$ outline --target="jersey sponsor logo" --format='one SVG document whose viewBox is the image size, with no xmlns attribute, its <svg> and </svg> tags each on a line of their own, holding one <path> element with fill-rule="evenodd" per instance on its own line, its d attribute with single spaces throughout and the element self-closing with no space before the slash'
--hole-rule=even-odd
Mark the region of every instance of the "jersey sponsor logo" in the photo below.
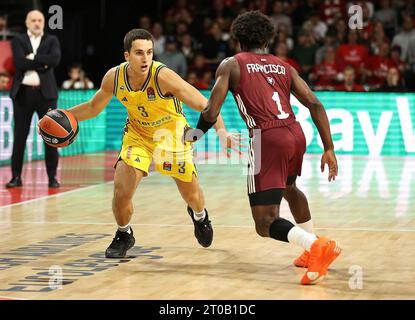
<svg viewBox="0 0 415 320">
<path fill-rule="evenodd" d="M 154 90 L 152 87 L 148 87 L 150 88 L 147 88 L 147 93 L 148 101 L 154 101 L 156 98 Z"/>
<path fill-rule="evenodd" d="M 275 81 L 274 78 L 270 77 L 267 77 L 267 81 L 270 85 L 274 85 Z"/>
<path fill-rule="evenodd" d="M 172 120 L 172 117 L 169 115 L 155 121 L 142 121 L 139 119 L 133 119 L 133 121 L 134 121 L 140 125 L 146 127 L 157 127 L 162 125 Z"/>
<path fill-rule="evenodd" d="M 254 73 L 259 72 L 267 74 L 272 73 L 280 74 L 284 75 L 286 74 L 286 70 L 284 66 L 280 65 L 270 64 L 262 65 L 255 63 L 257 64 L 246 64 L 247 69 L 248 73 Z"/>
<path fill-rule="evenodd" d="M 172 167 L 172 164 L 171 163 L 166 161 L 166 162 L 163 163 L 163 170 L 167 171 L 171 171 Z"/>
</svg>

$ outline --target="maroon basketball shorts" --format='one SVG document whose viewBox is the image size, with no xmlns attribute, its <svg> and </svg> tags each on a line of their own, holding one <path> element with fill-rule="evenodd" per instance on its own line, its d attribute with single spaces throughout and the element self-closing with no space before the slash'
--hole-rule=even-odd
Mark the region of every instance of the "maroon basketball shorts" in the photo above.
<svg viewBox="0 0 415 320">
<path fill-rule="evenodd" d="M 296 176 L 300 176 L 303 158 L 306 148 L 306 140 L 302 129 L 298 121 L 286 126 L 278 127 L 262 130 L 255 130 L 253 137 L 250 142 L 248 168 L 248 177 L 247 182 L 249 195 L 260 192 L 272 189 L 286 189 L 287 177 Z"/>
</svg>

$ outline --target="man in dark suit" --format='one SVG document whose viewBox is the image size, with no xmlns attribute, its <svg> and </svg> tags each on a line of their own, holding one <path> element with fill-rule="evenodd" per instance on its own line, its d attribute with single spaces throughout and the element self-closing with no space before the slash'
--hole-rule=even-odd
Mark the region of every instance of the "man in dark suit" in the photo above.
<svg viewBox="0 0 415 320">
<path fill-rule="evenodd" d="M 6 184 L 6 188 L 21 187 L 22 183 L 21 175 L 23 164 L 26 141 L 30 128 L 31 120 L 34 112 L 36 111 L 40 119 L 46 114 L 49 108 L 53 109 L 57 107 L 58 90 L 54 73 L 54 68 L 58 65 L 61 55 L 59 40 L 54 35 L 48 35 L 43 33 L 45 20 L 43 14 L 39 11 L 35 10 L 29 12 L 26 19 L 27 33 L 22 34 L 15 37 L 12 42 L 12 47 L 13 55 L 16 71 L 10 95 L 13 100 L 14 116 L 14 138 L 12 158 L 12 179 Z M 56 178 L 56 174 L 58 162 L 58 150 L 45 144 L 45 159 L 50 188 L 56 188 L 60 186 Z"/>
</svg>

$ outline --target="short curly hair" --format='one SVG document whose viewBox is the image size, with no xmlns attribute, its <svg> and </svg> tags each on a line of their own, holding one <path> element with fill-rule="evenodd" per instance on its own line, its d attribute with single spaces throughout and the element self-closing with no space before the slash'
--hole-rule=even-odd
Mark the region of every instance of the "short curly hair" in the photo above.
<svg viewBox="0 0 415 320">
<path fill-rule="evenodd" d="M 263 14 L 259 11 L 250 11 L 242 14 L 237 17 L 234 21 L 231 28 L 231 33 L 232 37 L 236 39 L 241 45 L 243 47 L 250 49 L 263 48 L 275 35 L 275 27 L 269 17 Z"/>
<path fill-rule="evenodd" d="M 124 49 L 127 53 L 131 51 L 133 41 L 137 40 L 138 39 L 151 40 L 154 45 L 154 40 L 151 34 L 147 30 L 143 29 L 132 29 L 125 35 L 124 40 Z"/>
</svg>

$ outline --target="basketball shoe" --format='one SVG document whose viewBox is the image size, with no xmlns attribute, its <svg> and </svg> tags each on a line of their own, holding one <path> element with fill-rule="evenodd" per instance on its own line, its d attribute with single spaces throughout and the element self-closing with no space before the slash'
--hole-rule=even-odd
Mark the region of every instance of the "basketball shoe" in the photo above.
<svg viewBox="0 0 415 320">
<path fill-rule="evenodd" d="M 303 268 L 307 268 L 308 267 L 308 263 L 310 255 L 310 253 L 306 250 L 304 250 L 304 252 L 298 258 L 294 260 L 294 265 L 297 267 Z"/>
<path fill-rule="evenodd" d="M 198 241 L 201 246 L 205 247 L 209 247 L 211 244 L 213 240 L 213 231 L 212 227 L 211 222 L 209 219 L 207 210 L 205 208 L 206 215 L 204 219 L 200 221 L 196 221 L 194 218 L 193 211 L 188 205 L 187 210 L 194 224 L 194 234 Z"/>
<path fill-rule="evenodd" d="M 320 281 L 324 278 L 327 273 L 329 267 L 339 255 L 342 251 L 340 247 L 336 241 L 324 237 L 320 237 L 314 241 L 311 247 L 309 260 L 308 261 L 308 270 L 301 279 L 301 283 L 305 285 L 314 284 Z"/>
<path fill-rule="evenodd" d="M 117 230 L 114 238 L 112 242 L 108 248 L 106 250 L 105 254 L 106 258 L 124 258 L 126 255 L 127 251 L 133 247 L 135 243 L 135 239 L 133 235 L 133 231 L 131 227 L 130 228 L 131 234 L 127 232 L 122 232 L 119 230 Z"/>
</svg>

